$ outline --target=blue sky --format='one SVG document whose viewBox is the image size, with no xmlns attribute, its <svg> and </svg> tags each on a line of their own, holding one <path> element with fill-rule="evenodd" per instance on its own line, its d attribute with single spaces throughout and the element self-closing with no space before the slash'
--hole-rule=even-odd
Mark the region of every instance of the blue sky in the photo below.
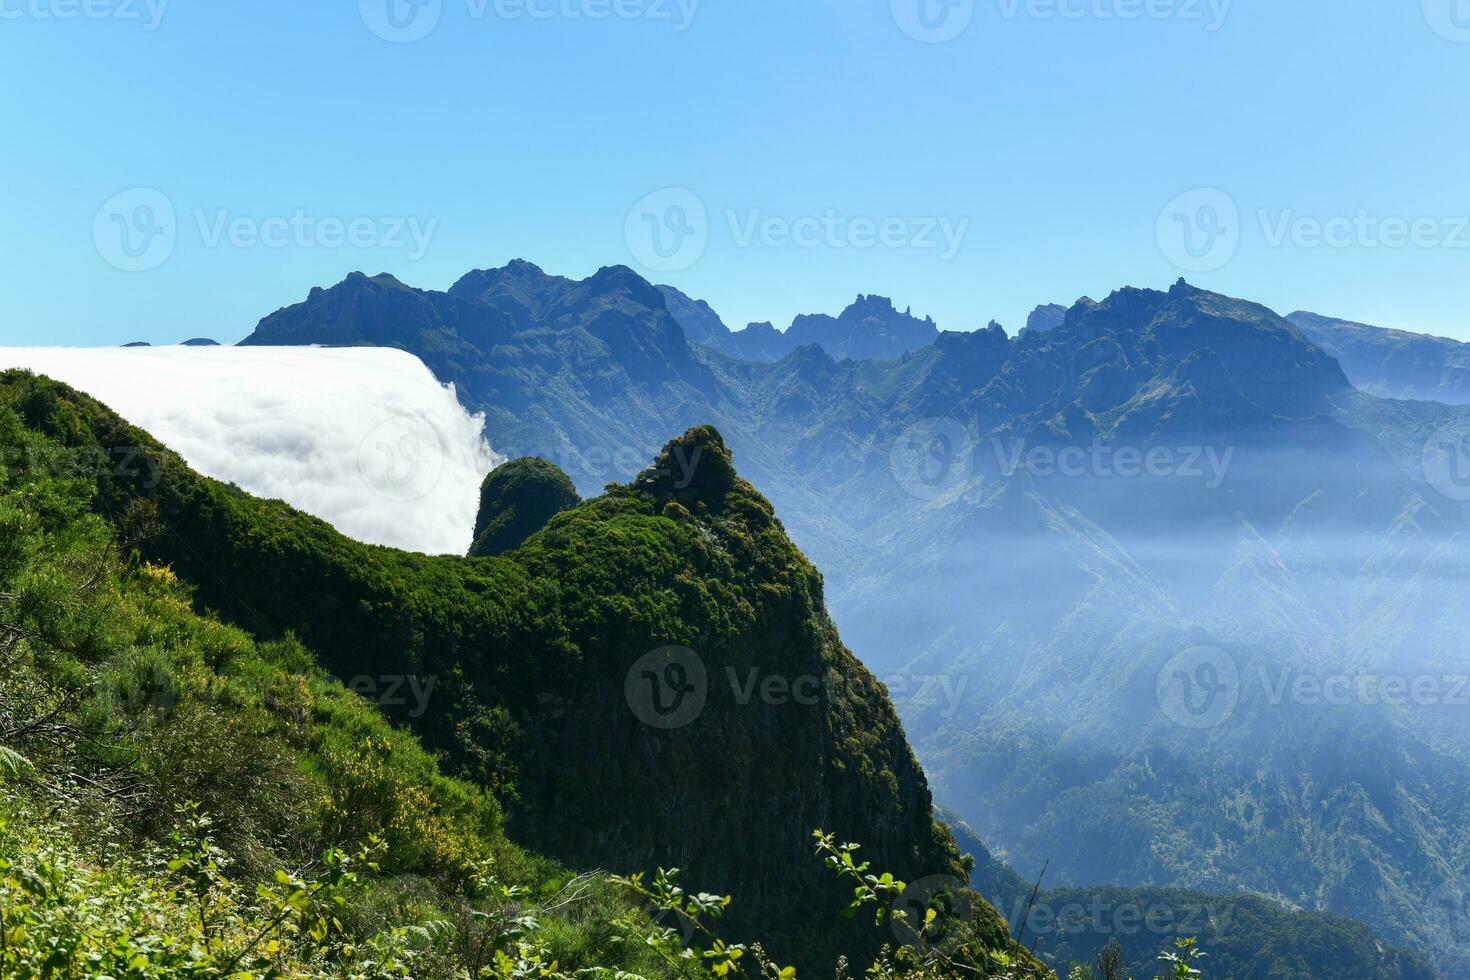
<svg viewBox="0 0 1470 980">
<path fill-rule="evenodd" d="M 955 330 L 997 319 L 1014 331 L 1034 305 L 1178 279 L 1268 303 L 1470 339 L 1470 134 L 1463 101 L 1470 88 L 1470 2 L 1461 0 L 972 0 L 580 0 L 428 0 L 422 9 L 390 0 L 0 0 L 3 150 L 0 154 L 0 344 L 99 344 L 245 336 L 260 317 L 354 271 L 388 271 L 415 285 L 444 289 L 465 271 L 520 257 L 575 277 L 618 262 L 710 301 L 732 325 L 842 308 L 859 292 L 881 292 Z"/>
</svg>

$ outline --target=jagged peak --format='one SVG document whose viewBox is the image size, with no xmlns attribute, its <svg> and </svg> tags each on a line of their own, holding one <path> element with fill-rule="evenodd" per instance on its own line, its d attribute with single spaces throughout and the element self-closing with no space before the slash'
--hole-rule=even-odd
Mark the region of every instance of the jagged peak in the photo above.
<svg viewBox="0 0 1470 980">
<path fill-rule="evenodd" d="M 1180 277 L 1173 286 L 1169 289 L 1168 294 L 1170 298 L 1177 298 L 1203 292 L 1200 288 L 1193 286 L 1187 282 L 1185 278 Z"/>
<path fill-rule="evenodd" d="M 713 425 L 695 426 L 669 442 L 659 454 L 652 466 L 637 477 L 635 485 L 639 491 L 653 495 L 660 509 L 672 500 L 691 510 L 702 509 L 719 510 L 727 494 L 735 487 L 737 478 L 732 456 L 722 436 Z"/>
</svg>

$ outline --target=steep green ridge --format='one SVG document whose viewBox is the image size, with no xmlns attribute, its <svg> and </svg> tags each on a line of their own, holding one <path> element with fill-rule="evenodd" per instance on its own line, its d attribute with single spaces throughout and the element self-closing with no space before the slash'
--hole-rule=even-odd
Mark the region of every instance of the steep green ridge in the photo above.
<svg viewBox="0 0 1470 980">
<path fill-rule="evenodd" d="M 570 480 L 554 464 L 535 458 L 525 458 L 510 461 L 492 471 L 483 482 L 470 557 L 489 557 L 503 554 L 516 548 L 557 514 L 576 506 L 581 500 Z"/>
<path fill-rule="evenodd" d="M 182 461 L 96 403 L 44 379 L 9 372 L 0 387 L 32 428 L 103 461 L 126 457 L 130 464 L 98 467 L 96 507 L 113 516 L 145 504 L 160 527 L 138 545 L 149 558 L 196 585 L 198 603 L 266 638 L 293 634 L 340 676 L 434 678 L 428 703 L 384 706 L 449 758 L 453 771 L 491 789 L 505 805 L 510 838 L 573 867 L 632 872 L 677 865 L 694 887 L 739 896 L 726 922 L 733 937 L 761 939 L 778 959 L 828 970 L 838 951 L 866 955 L 891 936 L 855 920 L 831 925 L 847 891 L 811 861 L 811 830 L 817 826 L 864 845 L 865 859 L 907 881 L 963 877 L 967 870 L 948 833 L 932 819 L 930 794 L 884 691 L 842 645 L 823 608 L 821 578 L 787 539 L 769 504 L 737 475 L 718 433 L 700 428 L 675 441 L 638 480 L 559 515 L 510 556 L 478 559 L 430 558 L 352 543 L 319 521 L 195 475 Z M 684 665 L 705 670 L 704 706 L 676 728 L 662 715 L 637 714 L 640 660 L 657 673 L 673 644 L 687 649 Z M 1007 944 L 1004 923 L 991 907 L 976 903 L 975 928 L 996 949 Z"/>
<path fill-rule="evenodd" d="M 604 878 L 580 877 L 507 841 L 498 803 L 485 790 L 447 775 L 413 735 L 389 725 L 372 703 L 325 675 L 303 644 L 289 636 L 267 642 L 194 611 L 191 590 L 165 566 L 143 563 L 132 549 L 157 518 L 147 504 L 97 515 L 96 468 L 121 464 L 121 458 L 60 445 L 86 446 L 85 414 L 100 409 L 43 381 L 7 374 L 0 385 L 0 774 L 0 977 L 412 976 L 425 980 L 492 965 L 492 938 L 514 938 L 518 918 L 535 916 L 536 928 L 523 931 L 527 954 L 567 969 L 620 968 L 655 978 L 680 975 L 645 946 L 614 941 L 616 918 L 649 926 L 641 911 Z M 333 849 L 354 856 L 377 837 L 371 857 L 348 865 L 323 860 Z M 335 874 L 361 876 L 361 881 L 315 890 Z M 508 902 L 502 888 L 522 889 Z"/>
<path fill-rule="evenodd" d="M 1174 948 L 1176 939 L 1195 937 L 1206 954 L 1207 975 L 1225 978 L 1268 977 L 1283 980 L 1430 980 L 1437 974 L 1420 955 L 1383 944 L 1368 927 L 1349 919 L 1322 913 L 1293 910 L 1255 895 L 1216 895 L 1176 888 L 1099 886 L 1036 889 L 991 853 L 970 828 L 951 811 L 941 810 L 942 819 L 951 829 L 961 850 L 976 861 L 970 878 L 977 892 L 1003 912 L 1019 939 L 1064 976 L 1070 963 L 1093 963 L 1109 940 L 1118 940 L 1125 952 L 1127 968 L 1134 976 L 1151 976 L 1161 953 Z"/>
</svg>

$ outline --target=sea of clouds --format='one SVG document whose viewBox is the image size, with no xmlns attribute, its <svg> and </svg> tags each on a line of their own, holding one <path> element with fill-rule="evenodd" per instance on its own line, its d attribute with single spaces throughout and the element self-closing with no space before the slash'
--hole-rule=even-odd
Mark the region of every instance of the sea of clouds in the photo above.
<svg viewBox="0 0 1470 980">
<path fill-rule="evenodd" d="M 177 452 L 199 473 L 232 483 L 257 496 L 280 499 L 327 522 L 357 540 L 434 554 L 466 552 L 470 544 L 483 477 L 503 460 L 484 440 L 482 417 L 470 415 L 458 402 L 452 387 L 440 384 L 422 362 L 406 352 L 378 348 L 222 347 L 92 348 L 0 348 L 0 368 L 22 367 L 55 378 L 93 396 Z"/>
</svg>

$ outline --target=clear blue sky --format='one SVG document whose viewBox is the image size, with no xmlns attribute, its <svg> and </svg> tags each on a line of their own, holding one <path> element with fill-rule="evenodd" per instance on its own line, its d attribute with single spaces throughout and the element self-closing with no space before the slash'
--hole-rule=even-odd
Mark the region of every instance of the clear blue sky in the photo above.
<svg viewBox="0 0 1470 980">
<path fill-rule="evenodd" d="M 1223 189 L 1240 215 L 1238 251 L 1205 255 L 1191 282 L 1265 303 L 1470 338 L 1470 233 L 1455 220 L 1470 217 L 1470 126 L 1465 125 L 1470 59 L 1470 4 L 1454 0 L 1234 0 L 1219 26 L 1205 0 L 1065 0 L 1066 17 L 1045 0 L 976 0 L 966 29 L 945 43 L 922 43 L 910 0 L 702 0 L 686 30 L 677 0 L 498 0 L 429 0 L 442 8 L 396 8 L 408 30 L 434 24 L 420 41 L 389 43 L 384 0 L 170 0 L 155 25 L 145 0 L 86 0 L 92 12 L 71 18 L 83 0 L 0 0 L 0 202 L 0 344 L 241 339 L 261 316 L 357 269 L 444 289 L 466 270 L 522 257 L 576 277 L 621 262 L 710 301 L 732 325 L 842 308 L 858 292 L 881 292 L 955 330 L 998 319 L 1014 331 L 1032 306 L 1132 284 L 1163 287 L 1181 275 L 1161 212 L 1175 196 L 1198 187 Z M 668 273 L 640 264 L 638 201 L 663 188 L 688 188 L 706 211 L 705 247 L 675 257 Z M 862 227 L 819 234 L 813 248 L 781 242 L 780 230 L 830 213 L 845 219 L 892 220 L 893 241 L 866 249 Z M 154 197 L 114 195 L 155 188 L 174 213 L 174 239 L 130 259 L 116 250 L 121 237 L 160 228 Z M 1310 224 L 1271 244 L 1282 219 L 1357 219 L 1340 248 L 1313 243 Z M 911 246 L 927 218 L 969 225 L 957 252 Z M 363 222 L 357 244 L 336 242 L 331 227 L 285 230 L 295 217 Z M 1421 222 L 1418 245 L 1382 246 L 1382 221 Z M 1222 228 L 1217 196 L 1188 198 L 1195 229 Z M 778 219 L 774 234 L 741 241 L 751 217 Z M 433 230 L 421 255 L 394 219 Z M 936 0 L 924 0 L 939 31 L 959 25 Z M 221 220 L 245 219 L 237 242 L 213 235 Z M 1122 20 L 1130 3 L 1154 13 Z M 654 220 L 672 217 L 664 195 Z M 252 228 L 279 244 L 252 242 Z"/>
</svg>

